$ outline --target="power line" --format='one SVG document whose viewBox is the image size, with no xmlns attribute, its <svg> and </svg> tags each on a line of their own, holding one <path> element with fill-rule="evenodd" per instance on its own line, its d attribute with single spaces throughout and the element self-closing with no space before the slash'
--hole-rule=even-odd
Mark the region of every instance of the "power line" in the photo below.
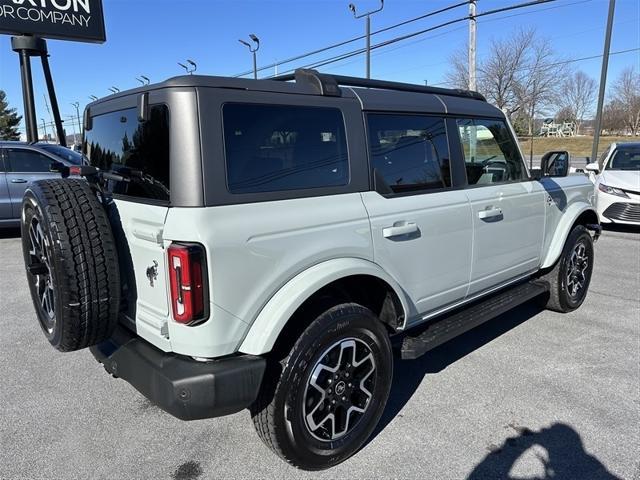
<svg viewBox="0 0 640 480">
<path fill-rule="evenodd" d="M 457 23 L 468 20 L 470 16 L 464 16 L 424 29 L 387 40 L 371 46 L 371 50 L 378 49 L 411 38 Z M 338 55 L 322 60 L 308 64 L 299 68 L 317 68 L 358 55 L 367 50 L 362 48 Z M 558 0 L 535 0 L 531 1 L 491 10 L 479 13 L 476 18 L 521 8 L 553 2 Z M 281 75 L 295 71 L 295 69 L 290 69 L 279 74 Z"/>
<path fill-rule="evenodd" d="M 541 68 L 545 69 L 553 67 L 582 61 L 595 59 L 602 58 L 604 54 L 598 54 L 600 55 L 595 55 L 556 62 L 545 65 Z M 623 54 L 638 51 L 640 51 L 640 47 L 635 48 L 627 49 L 614 52 L 610 52 L 609 56 Z M 515 69 L 514 72 L 520 72 L 530 70 L 535 67 L 522 67 L 524 68 Z M 435 86 L 442 85 L 446 85 L 450 83 L 445 81 L 433 84 Z"/>
<path fill-rule="evenodd" d="M 439 34 L 427 36 L 423 38 L 417 39 L 398 46 L 374 53 L 371 57 L 378 57 L 382 55 L 386 55 L 393 52 L 428 40 L 460 31 L 468 27 L 463 25 L 446 31 Z M 594 0 L 581 0 L 569 3 L 565 3 L 544 8 L 536 9 L 535 13 L 539 13 L 550 10 L 567 7 L 580 4 L 589 3 Z M 529 11 L 501 16 L 495 18 L 483 19 L 477 23 L 484 25 L 490 22 L 494 22 L 518 16 L 526 15 L 530 15 Z M 444 61 L 436 64 L 423 65 L 410 67 L 413 69 L 423 68 L 427 66 L 439 65 L 448 62 Z M 339 68 L 355 63 L 356 59 L 341 64 L 334 67 Z M 603 27 L 598 27 L 576 33 L 582 33 L 594 30 L 601 30 Z M 560 36 L 555 36 L 552 38 L 563 38 Z M 637 19 L 633 19 L 627 22 L 633 21 L 637 21 Z M 625 22 L 617 22 L 616 24 L 621 23 Z"/>
<path fill-rule="evenodd" d="M 447 31 L 437 35 L 430 36 L 393 48 L 378 52 L 375 56 L 383 55 L 408 46 L 434 38 L 452 33 L 467 28 L 466 26 L 462 26 Z M 571 37 L 590 32 L 603 30 L 604 26 L 597 26 L 585 30 L 581 30 L 567 35 L 555 35 L 552 37 L 545 37 L 545 40 L 555 40 L 563 38 Z M 448 59 L 440 62 L 427 64 L 415 65 L 409 68 L 405 68 L 400 70 L 396 70 L 386 73 L 395 73 L 403 71 L 420 69 L 448 63 Z M 550 7 L 543 9 L 537 10 L 536 13 L 547 10 L 573 5 L 590 2 L 594 0 L 582 0 L 582 1 Z M 483 24 L 525 14 L 520 13 L 496 18 L 486 19 L 481 23 Z M 614 26 L 627 23 L 638 22 L 638 17 L 632 19 L 616 22 Z M 348 62 L 339 66 L 340 67 L 354 62 Z M 433 85 L 441 85 L 442 82 Z"/>
<path fill-rule="evenodd" d="M 305 53 L 274 63 L 261 67 L 257 69 L 258 72 L 269 69 L 314 55 L 352 43 L 365 38 L 365 35 L 361 35 L 356 37 Z M 375 31 L 371 33 L 372 36 L 426 18 L 460 7 L 469 3 L 469 0 L 465 0 L 465 1 L 436 10 L 383 28 Z M 234 77 L 241 77 L 253 73 L 253 69 L 239 74 L 234 75 Z"/>
</svg>

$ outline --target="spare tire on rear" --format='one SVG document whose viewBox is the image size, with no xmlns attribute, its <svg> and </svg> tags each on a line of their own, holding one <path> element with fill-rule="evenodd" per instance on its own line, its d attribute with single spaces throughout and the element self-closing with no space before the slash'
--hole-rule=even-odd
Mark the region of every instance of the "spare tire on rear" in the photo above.
<svg viewBox="0 0 640 480">
<path fill-rule="evenodd" d="M 116 247 L 106 211 L 86 181 L 78 179 L 55 179 L 34 182 L 26 191 L 23 199 L 21 225 L 23 254 L 31 295 L 39 322 L 49 342 L 60 351 L 74 351 L 97 344 L 111 336 L 117 323 L 120 301 L 120 280 Z"/>
</svg>

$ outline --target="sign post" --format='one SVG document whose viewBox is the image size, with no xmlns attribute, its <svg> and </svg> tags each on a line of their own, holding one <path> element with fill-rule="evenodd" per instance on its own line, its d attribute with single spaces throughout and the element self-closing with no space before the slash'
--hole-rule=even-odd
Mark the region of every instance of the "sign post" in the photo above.
<svg viewBox="0 0 640 480">
<path fill-rule="evenodd" d="M 56 39 L 86 42 L 102 43 L 106 40 L 102 4 L 102 0 L 0 0 L 0 34 L 9 34 L 18 35 L 11 38 L 12 49 L 19 55 L 26 125 L 27 141 L 32 142 L 38 141 L 38 135 L 31 67 L 31 56 L 40 56 L 58 137 L 61 145 L 66 146 L 66 138 L 63 127 L 48 59 L 48 52 L 45 37 Z"/>
</svg>

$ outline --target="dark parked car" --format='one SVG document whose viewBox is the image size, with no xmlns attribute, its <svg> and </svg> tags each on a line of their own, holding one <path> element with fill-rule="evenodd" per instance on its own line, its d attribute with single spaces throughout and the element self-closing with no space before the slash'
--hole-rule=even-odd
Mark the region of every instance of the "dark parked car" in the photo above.
<svg viewBox="0 0 640 480">
<path fill-rule="evenodd" d="M 55 161 L 68 165 L 77 165 L 82 163 L 82 155 L 60 145 L 40 143 L 34 144 L 11 141 L 0 141 L 0 227 L 9 226 L 19 226 L 22 199 L 26 188 L 34 181 L 44 179 L 59 178 L 61 174 L 50 171 L 51 164 Z"/>
</svg>

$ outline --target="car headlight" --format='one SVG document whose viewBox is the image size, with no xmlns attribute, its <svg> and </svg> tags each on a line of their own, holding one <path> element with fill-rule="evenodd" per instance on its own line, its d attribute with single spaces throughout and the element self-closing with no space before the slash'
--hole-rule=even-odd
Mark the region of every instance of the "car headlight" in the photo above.
<svg viewBox="0 0 640 480">
<path fill-rule="evenodd" d="M 630 198 L 628 196 L 623 190 L 616 188 L 608 186 L 602 183 L 600 183 L 598 187 L 600 191 L 604 192 L 605 193 L 622 197 L 626 198 Z"/>
</svg>

